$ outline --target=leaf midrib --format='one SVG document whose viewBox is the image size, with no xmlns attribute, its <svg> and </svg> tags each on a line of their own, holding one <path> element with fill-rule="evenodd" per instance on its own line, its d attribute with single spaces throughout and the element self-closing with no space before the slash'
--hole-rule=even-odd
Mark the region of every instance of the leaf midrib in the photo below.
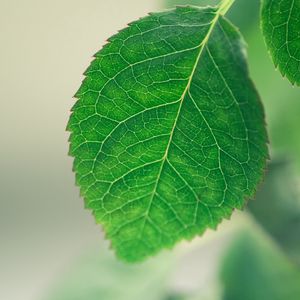
<svg viewBox="0 0 300 300">
<path fill-rule="evenodd" d="M 174 133 L 179 117 L 185 97 L 189 91 L 192 82 L 194 77 L 195 72 L 198 66 L 200 59 L 205 48 L 213 31 L 222 12 L 223 7 L 221 5 L 217 11 L 216 10 L 216 15 L 213 19 L 211 23 L 210 27 L 206 35 L 198 47 L 199 47 L 199 52 L 196 58 L 195 63 L 188 81 L 184 91 L 180 99 L 180 103 L 178 109 L 171 131 L 167 146 L 164 155 L 161 160 L 161 163 L 157 178 L 154 187 L 153 192 L 151 195 L 150 201 L 145 213 L 144 223 L 142 227 L 141 234 L 143 231 L 143 227 L 144 227 L 149 214 L 154 197 L 157 191 L 158 186 L 163 169 L 168 157 L 170 145 L 172 144 Z"/>
</svg>

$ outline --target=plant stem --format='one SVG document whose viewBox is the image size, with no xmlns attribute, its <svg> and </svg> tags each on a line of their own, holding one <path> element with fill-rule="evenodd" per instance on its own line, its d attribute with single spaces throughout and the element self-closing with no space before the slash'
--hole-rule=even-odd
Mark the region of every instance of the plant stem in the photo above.
<svg viewBox="0 0 300 300">
<path fill-rule="evenodd" d="M 221 15 L 225 15 L 230 8 L 234 2 L 236 0 L 221 0 L 221 2 L 219 8 L 219 12 Z"/>
</svg>

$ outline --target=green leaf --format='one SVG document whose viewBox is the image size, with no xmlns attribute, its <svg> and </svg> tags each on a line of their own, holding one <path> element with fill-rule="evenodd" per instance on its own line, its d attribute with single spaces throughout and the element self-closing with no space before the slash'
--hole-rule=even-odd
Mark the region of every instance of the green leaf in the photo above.
<svg viewBox="0 0 300 300">
<path fill-rule="evenodd" d="M 194 238 L 208 228 L 216 228 L 223 218 L 228 218 L 234 208 L 243 208 L 246 199 L 254 195 L 257 184 L 261 181 L 268 153 L 263 109 L 258 95 L 249 77 L 246 63 L 244 42 L 235 27 L 222 17 L 218 8 L 179 7 L 173 10 L 152 14 L 133 23 L 110 39 L 108 44 L 95 55 L 95 59 L 85 73 L 86 77 L 76 95 L 77 99 L 68 126 L 71 133 L 70 154 L 75 157 L 74 166 L 77 183 L 85 200 L 86 207 L 92 209 L 97 221 L 102 224 L 107 235 L 120 258 L 127 261 L 138 261 L 156 253 L 163 248 L 171 248 L 178 240 Z"/>
<path fill-rule="evenodd" d="M 163 300 L 169 292 L 168 287 L 168 279 L 174 265 L 174 256 L 171 257 L 163 255 L 139 265 L 132 265 L 124 264 L 116 260 L 114 256 L 108 251 L 106 243 L 96 251 L 90 251 L 75 262 L 65 274 L 58 281 L 53 287 L 48 295 L 42 299 L 49 300 L 111 300 Z"/>
<path fill-rule="evenodd" d="M 299 299 L 300 291 L 300 271 L 291 263 L 268 237 L 256 230 L 251 232 L 246 231 L 233 243 L 225 257 L 221 271 L 221 279 L 224 289 L 223 300 L 270 300 L 280 300 L 284 299 L 295 300 Z"/>
<path fill-rule="evenodd" d="M 287 77 L 292 84 L 300 85 L 300 37 L 299 33 L 300 23 L 300 0 L 263 0 L 261 17 L 262 23 L 262 28 L 266 43 L 276 67 L 278 67 L 282 75 Z"/>
<path fill-rule="evenodd" d="M 300 243 L 299 239 L 300 225 L 300 205 L 299 184 L 291 166 L 287 161 L 282 160 L 278 160 L 271 163 L 268 168 L 268 172 L 263 186 L 257 194 L 256 201 L 251 201 L 248 207 L 255 218 L 262 226 L 274 239 L 286 253 L 293 262 L 300 264 Z"/>
</svg>

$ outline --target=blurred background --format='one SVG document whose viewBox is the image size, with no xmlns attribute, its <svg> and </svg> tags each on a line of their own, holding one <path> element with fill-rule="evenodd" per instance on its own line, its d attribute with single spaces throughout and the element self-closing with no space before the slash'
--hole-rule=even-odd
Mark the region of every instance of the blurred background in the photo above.
<svg viewBox="0 0 300 300">
<path fill-rule="evenodd" d="M 124 265 L 116 260 L 105 241 L 100 227 L 96 226 L 90 212 L 83 209 L 83 202 L 75 185 L 71 159 L 68 155 L 68 134 L 65 130 L 70 109 L 74 102 L 72 98 L 83 78 L 82 74 L 89 64 L 94 53 L 98 51 L 108 38 L 128 23 L 153 11 L 161 10 L 179 4 L 207 5 L 218 1 L 185 0 L 123 1 L 88 0 L 84 1 L 56 0 L 50 1 L 38 0 L 0 0 L 0 135 L 1 139 L 0 174 L 0 300 L 51 300 L 152 299 L 173 300 L 177 299 L 234 300 L 300 299 L 300 141 L 299 137 L 300 121 L 300 88 L 293 87 L 275 70 L 266 50 L 259 27 L 259 0 L 237 0 L 228 16 L 240 29 L 247 41 L 250 72 L 265 105 L 272 155 L 265 181 L 258 193 L 255 201 L 251 201 L 246 212 L 235 212 L 230 221 L 224 221 L 216 232 L 208 231 L 204 236 L 189 243 L 182 242 L 172 251 L 166 251 L 142 264 L 133 266 Z"/>
</svg>

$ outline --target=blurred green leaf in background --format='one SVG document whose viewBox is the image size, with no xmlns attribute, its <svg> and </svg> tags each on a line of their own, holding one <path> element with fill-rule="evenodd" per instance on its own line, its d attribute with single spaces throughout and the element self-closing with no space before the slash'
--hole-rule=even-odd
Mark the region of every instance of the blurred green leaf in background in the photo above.
<svg viewBox="0 0 300 300">
<path fill-rule="evenodd" d="M 150 300 L 165 299 L 168 293 L 167 288 L 167 281 L 173 265 L 172 256 L 161 255 L 142 264 L 136 265 L 125 264 L 117 260 L 112 252 L 107 246 L 107 242 L 103 242 L 102 246 L 97 252 L 93 251 L 86 254 L 77 262 L 71 268 L 63 277 L 61 282 L 54 286 L 53 290 L 49 296 L 44 299 L 49 300 L 130 300 Z"/>
<path fill-rule="evenodd" d="M 300 266 L 300 206 L 299 183 L 291 164 L 285 160 L 279 160 L 277 161 L 273 161 L 269 166 L 267 175 L 263 186 L 258 193 L 255 201 L 250 201 L 248 207 L 252 214 L 258 222 L 278 243 L 288 255 L 295 262 Z"/>
<path fill-rule="evenodd" d="M 257 230 L 244 232 L 238 237 L 230 248 L 225 258 L 221 272 L 221 278 L 224 288 L 223 300 L 298 300 L 300 293 L 300 270 L 295 268 L 275 244 L 266 236 Z"/>
</svg>

